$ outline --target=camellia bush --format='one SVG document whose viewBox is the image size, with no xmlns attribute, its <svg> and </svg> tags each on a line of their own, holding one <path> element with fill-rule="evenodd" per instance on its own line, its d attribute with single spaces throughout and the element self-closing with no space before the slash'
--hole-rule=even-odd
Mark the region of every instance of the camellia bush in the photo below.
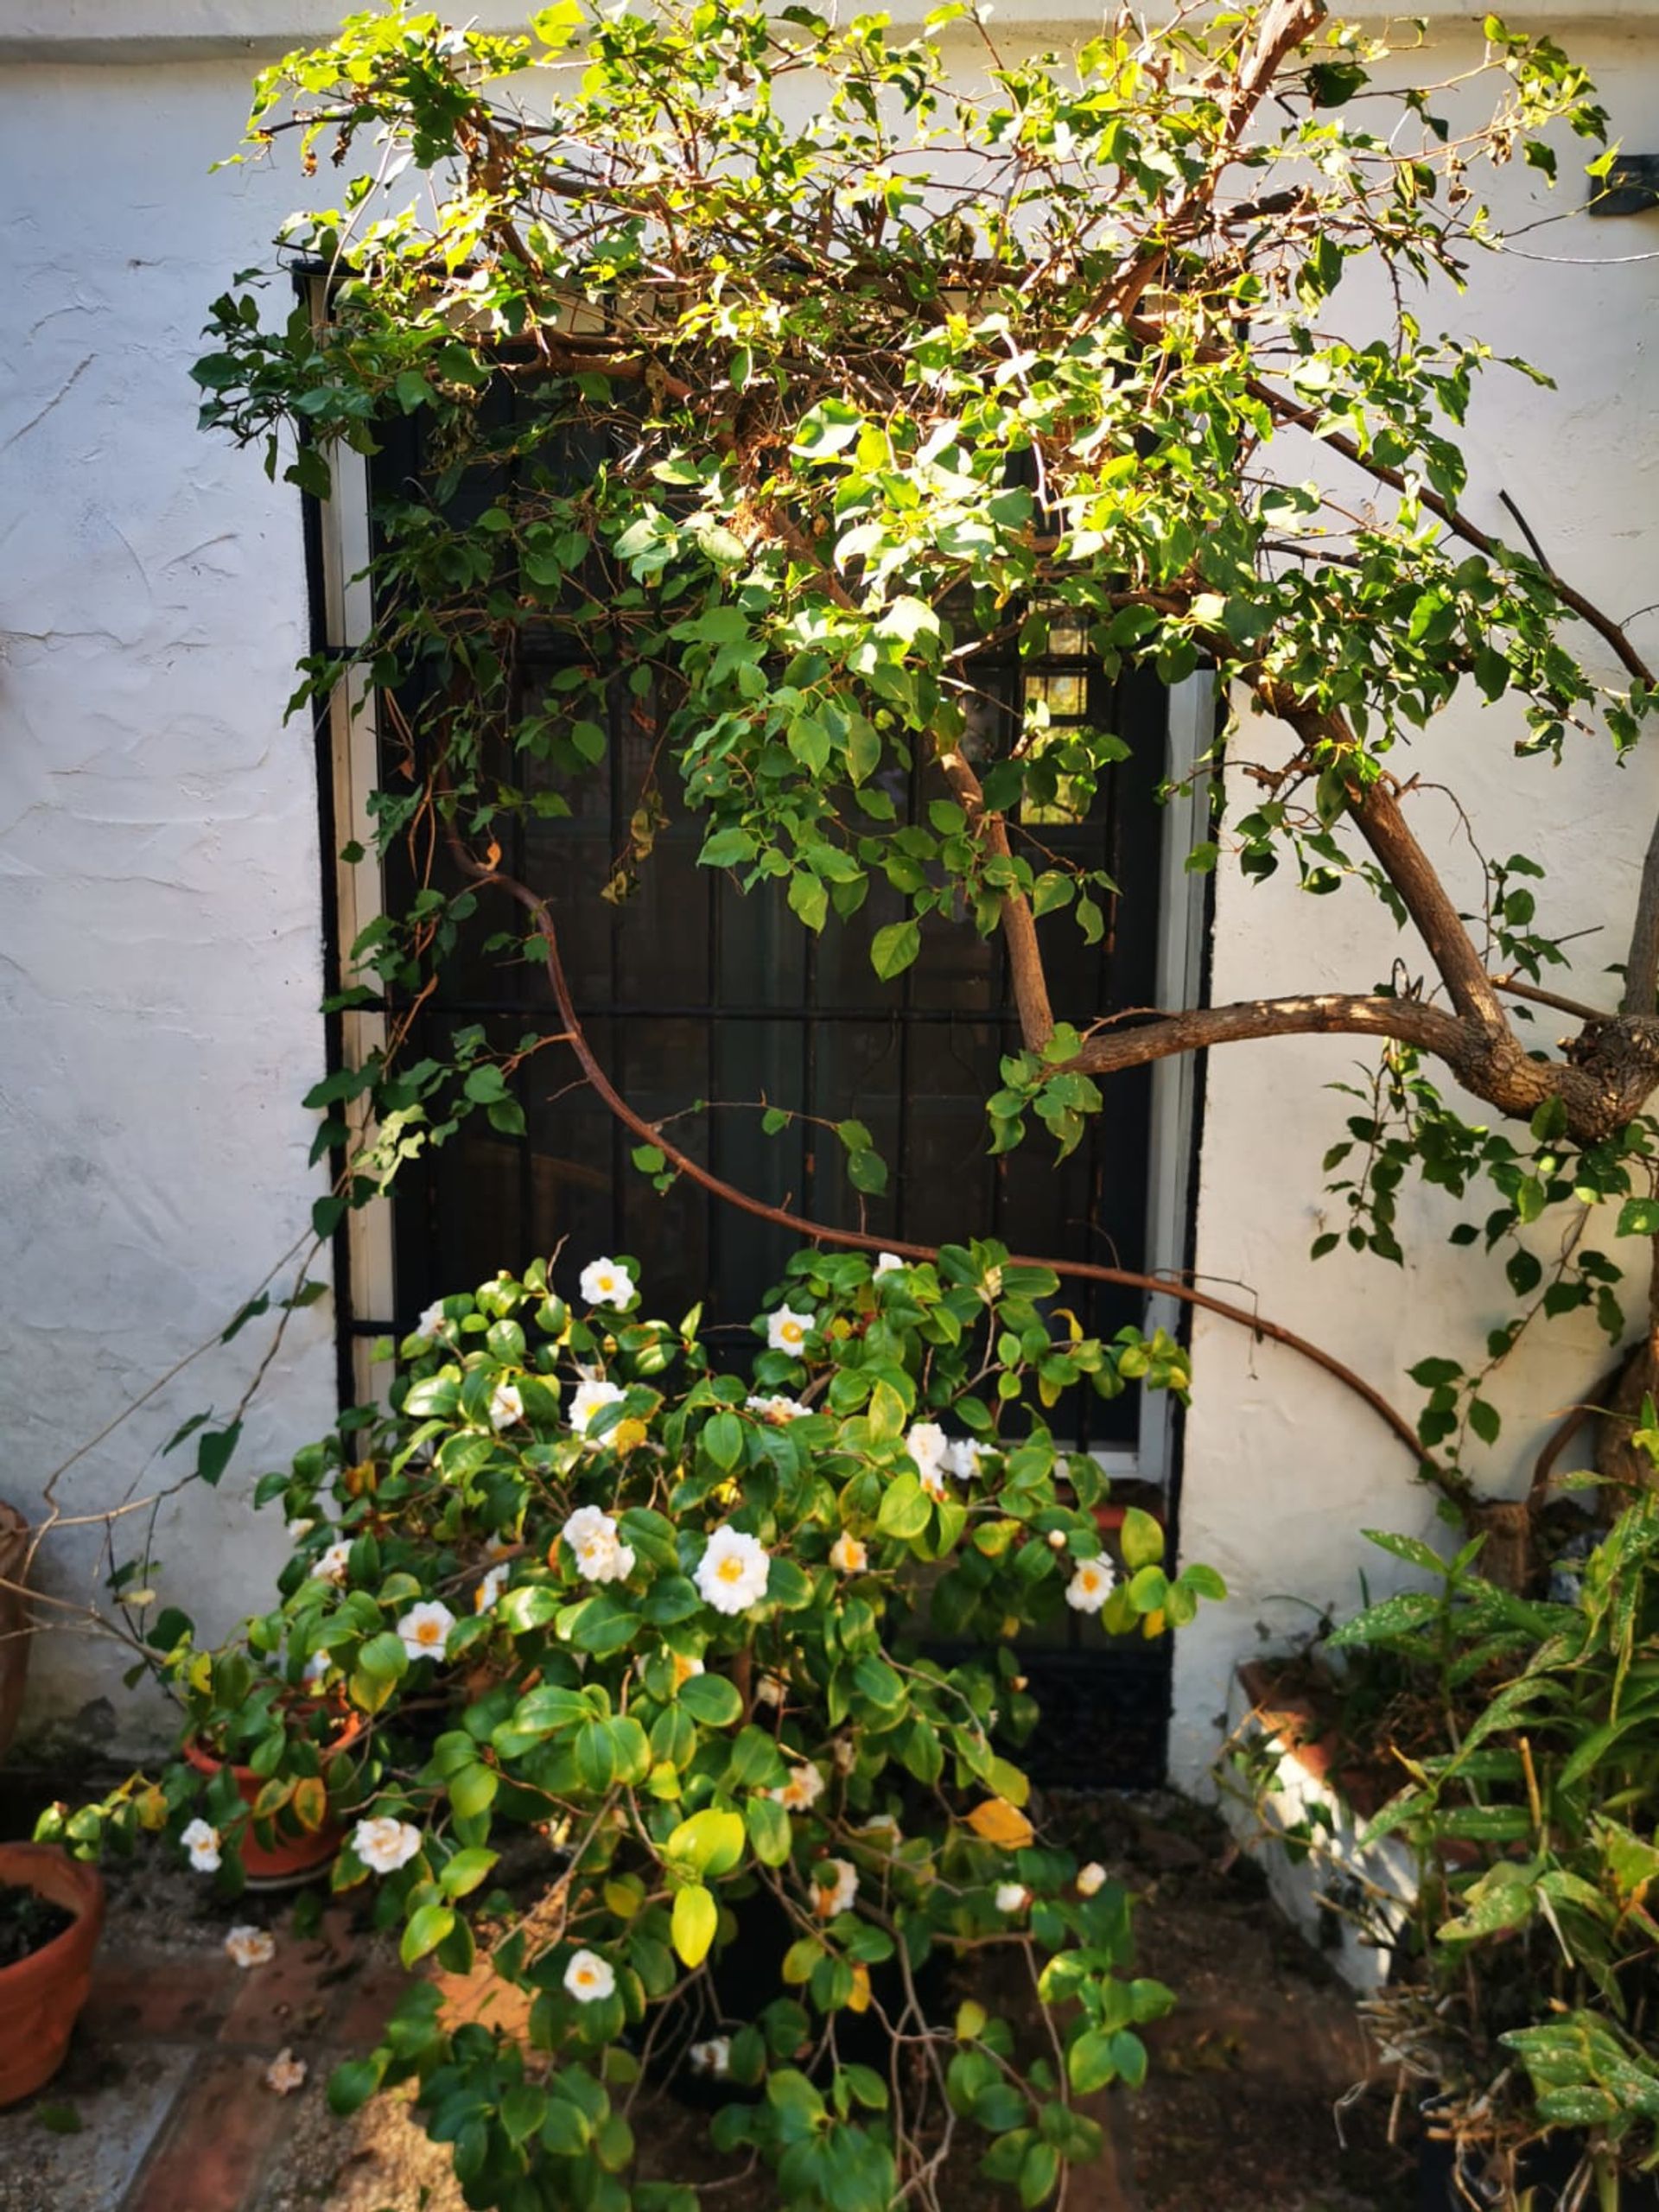
<svg viewBox="0 0 1659 2212">
<path fill-rule="evenodd" d="M 936 1266 L 805 1251 L 793 1262 L 747 1378 L 711 1363 L 694 1312 L 676 1325 L 643 1318 L 630 1262 L 595 1260 L 569 1306 L 542 1264 L 433 1305 L 405 1342 L 389 1410 L 362 1414 L 259 1487 L 286 1514 L 293 1548 L 276 1604 L 225 1650 L 200 1650 L 185 1615 L 163 1613 L 151 1639 L 185 1695 L 188 1728 L 254 1771 L 254 1802 L 188 1761 L 45 1826 L 83 1850 L 157 1829 L 225 1891 L 240 1890 L 247 1847 L 340 1828 L 334 1889 L 368 1898 L 408 1964 L 492 1972 L 530 1999 L 525 2037 L 447 2020 L 435 1981 L 417 1980 L 373 2052 L 346 2062 L 330 2084 L 338 2111 L 410 2079 L 429 2133 L 451 2145 L 467 2203 L 515 2212 L 677 2212 L 697 2201 L 686 2177 L 632 2183 L 633 2094 L 680 2075 L 715 2088 L 714 2147 L 764 2160 L 789 2205 L 880 2212 L 898 2200 L 936 2205 L 963 2157 L 1034 2207 L 1101 2141 L 1078 2097 L 1146 2073 L 1137 2026 L 1166 2009 L 1168 1991 L 1130 1974 L 1129 1904 L 1121 1884 L 1040 1840 L 1014 1751 L 1039 1721 L 1014 1639 L 1073 1610 L 1117 1630 L 1156 1635 L 1225 1592 L 1210 1569 L 1166 1570 L 1159 1524 L 1129 1508 L 1111 1559 L 1096 1516 L 1107 1484 L 1096 1463 L 1058 1444 L 1048 1422 L 1076 1392 L 1186 1387 L 1182 1354 L 1166 1337 L 1090 1340 L 1052 1306 L 1058 1279 L 978 1244 L 944 1248 Z M 987 1951 L 1014 1955 L 1014 2021 L 985 2005 Z"/>
</svg>

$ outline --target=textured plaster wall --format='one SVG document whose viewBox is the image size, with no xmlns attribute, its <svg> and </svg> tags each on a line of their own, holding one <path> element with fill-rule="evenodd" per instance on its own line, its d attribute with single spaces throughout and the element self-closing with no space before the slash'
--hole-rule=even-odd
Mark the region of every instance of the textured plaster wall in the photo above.
<svg viewBox="0 0 1659 2212">
<path fill-rule="evenodd" d="M 1620 617 L 1659 600 L 1659 416 L 1654 409 L 1659 214 L 1601 222 L 1570 213 L 1517 242 L 1529 257 L 1477 258 L 1464 297 L 1440 294 L 1425 327 L 1476 334 L 1548 370 L 1559 389 L 1547 392 L 1501 369 L 1488 372 L 1471 415 L 1469 512 L 1489 530 L 1516 535 L 1497 494 L 1509 491 L 1560 570 Z M 1236 1660 L 1310 1627 L 1315 1606 L 1356 1607 L 1362 1566 L 1376 1593 L 1408 1574 L 1355 1536 L 1358 1528 L 1432 1532 L 1432 1498 L 1414 1479 L 1408 1454 L 1357 1401 L 1295 1357 L 1201 1315 L 1194 1333 L 1195 1401 L 1185 1433 L 1183 1547 L 1226 1574 L 1233 1602 L 1208 1610 L 1178 1643 L 1172 1759 L 1177 1779 L 1202 1784 Z M 1206 1281 L 1247 1284 L 1264 1312 L 1337 1353 L 1409 1413 L 1421 1402 L 1404 1370 L 1433 1351 L 1477 1363 L 1486 1332 L 1513 1309 L 1498 1269 L 1444 1242 L 1459 1212 L 1444 1196 L 1406 1191 L 1402 1208 L 1405 1269 L 1344 1252 L 1311 1266 L 1306 1249 L 1321 1227 L 1319 1156 L 1357 1106 L 1320 1086 L 1363 1077 L 1358 1039 L 1281 1039 L 1224 1048 L 1209 1058 L 1200 1176 L 1197 1264 Z M 1592 1003 L 1613 1003 L 1617 982 L 1600 971 L 1623 956 L 1639 856 L 1659 798 L 1659 752 L 1652 745 L 1621 770 L 1604 744 L 1573 739 L 1562 769 L 1510 756 L 1519 718 L 1476 705 L 1450 716 L 1399 766 L 1457 789 L 1484 850 L 1534 852 L 1550 870 L 1539 909 L 1560 931 L 1587 930 L 1556 988 Z M 1217 1003 L 1270 992 L 1370 988 L 1399 954 L 1414 973 L 1427 965 L 1414 936 L 1402 938 L 1355 893 L 1311 901 L 1281 877 L 1256 888 L 1224 867 L 1217 887 L 1212 998 Z M 1538 1446 L 1560 1410 L 1584 1394 L 1611 1356 L 1599 1332 L 1574 1320 L 1541 1329 L 1491 1392 L 1504 1417 L 1497 1446 L 1471 1462 L 1491 1491 L 1522 1494 Z M 1554 22 L 1595 76 L 1628 150 L 1659 149 L 1659 33 L 1581 35 L 1565 7 Z M 1427 791 L 1411 803 L 1410 820 L 1469 905 L 1478 880 L 1450 800 Z M 1510 226 L 1573 208 L 1580 193 L 1544 194 L 1522 171 L 1506 172 L 1495 199 Z M 1475 48 L 1440 33 L 1444 68 L 1472 60 Z M 1659 652 L 1659 613 L 1632 625 L 1649 658 Z M 1326 478 L 1363 499 L 1363 480 L 1334 460 Z M 1573 1025 L 1540 1008 L 1537 1033 L 1546 1043 Z M 1255 757 L 1284 758 L 1281 737 L 1262 730 Z"/>
<path fill-rule="evenodd" d="M 0 335 L 0 1209 L 9 1263 L 0 1273 L 1 1491 L 33 1506 L 49 1469 L 206 1337 L 302 1228 L 315 1186 L 298 1097 L 321 1059 L 316 798 L 307 732 L 281 721 L 307 619 L 297 499 L 256 462 L 197 435 L 188 372 L 205 304 L 232 270 L 257 260 L 294 187 L 290 177 L 205 172 L 235 141 L 249 61 L 315 12 L 253 0 L 0 0 L 0 144 L 7 188 L 0 226 L 9 311 Z M 1522 241 L 1554 259 L 1477 264 L 1468 295 L 1433 315 L 1541 361 L 1560 382 L 1554 395 L 1497 373 L 1476 419 L 1471 512 L 1501 530 L 1500 488 L 1515 493 L 1560 567 L 1622 612 L 1659 598 L 1659 442 L 1651 402 L 1659 216 L 1598 225 L 1572 215 Z M 1180 1641 L 1173 1752 L 1179 1777 L 1201 1782 L 1235 1660 L 1357 1594 L 1357 1527 L 1427 1528 L 1431 1516 L 1403 1452 L 1360 1406 L 1293 1357 L 1200 1319 L 1183 1502 L 1185 1549 L 1221 1567 L 1236 1592 Z M 1448 1209 L 1408 1198 L 1405 1274 L 1344 1255 L 1310 1268 L 1323 1152 L 1349 1108 L 1321 1087 L 1350 1076 L 1357 1055 L 1340 1040 L 1282 1039 L 1217 1052 L 1210 1065 L 1199 1192 L 1198 1266 L 1333 1349 L 1405 1405 L 1404 1368 L 1430 1350 L 1471 1354 L 1506 1301 L 1495 1270 L 1471 1300 L 1469 1262 L 1445 1245 Z M 1541 850 L 1569 925 L 1599 926 L 1567 986 L 1594 1000 L 1619 941 L 1645 822 L 1659 798 L 1659 754 L 1616 770 L 1604 748 L 1576 742 L 1566 770 L 1513 763 L 1503 712 L 1467 715 L 1417 753 L 1426 777 L 1454 776 L 1490 850 Z M 334 1376 L 326 1305 L 296 1323 L 231 1478 L 163 1530 L 162 1587 L 221 1624 L 259 1593 L 274 1534 L 245 1513 L 251 1477 L 329 1418 Z M 1412 952 L 1351 893 L 1312 906 L 1283 880 L 1254 890 L 1225 868 L 1217 887 L 1213 996 L 1368 985 Z M 261 1342 L 252 1332 L 194 1370 L 71 1472 L 60 1494 L 70 1512 L 98 1510 L 153 1476 L 148 1458 L 186 1411 L 232 1402 Z M 1659 149 L 1659 33 L 1649 0 L 1553 14 L 1601 78 L 1628 147 Z M 1507 1420 L 1490 1478 L 1516 1491 L 1550 1412 L 1579 1394 L 1605 1357 L 1593 1332 L 1560 1325 L 1497 1393 Z M 116 1688 L 122 1658 L 66 1634 L 37 1655 L 35 1719 L 75 1719 L 93 1697 L 115 1699 L 99 1723 L 131 1739 L 142 1718 Z M 72 1603 L 98 1594 L 98 1543 L 89 1533 L 55 1536 L 42 1561 L 47 1592 Z M 1471 882 L 1450 805 L 1426 796 L 1414 812 L 1429 849 Z"/>
<path fill-rule="evenodd" d="M 282 722 L 308 620 L 299 500 L 290 487 L 267 484 L 257 459 L 199 435 L 188 369 L 207 303 L 232 271 L 258 258 L 292 181 L 207 169 L 237 142 L 245 106 L 244 69 L 232 61 L 165 68 L 13 67 L 0 79 L 0 257 L 7 310 L 0 327 L 0 1492 L 35 1513 L 48 1471 L 225 1320 L 305 1226 L 315 1184 L 305 1161 L 312 1123 L 296 1102 L 322 1065 L 320 880 L 315 779 L 308 724 Z M 327 1303 L 296 1317 L 245 1446 L 221 1490 L 162 1521 L 161 1589 L 220 1627 L 258 1595 L 272 1529 L 245 1510 L 253 1475 L 331 1418 L 334 1367 Z M 67 1514 L 87 1513 L 154 1484 L 151 1455 L 186 1414 L 211 1403 L 226 1413 L 266 1339 L 256 1327 L 202 1361 L 65 1477 L 58 1497 Z M 64 1632 L 36 1646 L 31 1719 L 133 1739 L 143 1716 L 118 1685 L 126 1659 L 112 1647 Z M 72 1606 L 100 1594 L 98 1536 L 88 1528 L 54 1535 L 39 1563 L 47 1597 Z"/>
</svg>

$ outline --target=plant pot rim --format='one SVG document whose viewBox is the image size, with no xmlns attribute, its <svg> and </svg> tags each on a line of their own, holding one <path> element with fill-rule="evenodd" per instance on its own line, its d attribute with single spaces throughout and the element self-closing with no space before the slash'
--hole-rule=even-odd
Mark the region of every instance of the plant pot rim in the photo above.
<svg viewBox="0 0 1659 2212">
<path fill-rule="evenodd" d="M 209 1748 L 198 1731 L 192 1731 L 181 1743 L 181 1754 L 198 1771 L 210 1776 L 228 1765 L 236 1777 L 258 1779 L 247 1764 L 232 1760 Z M 323 1748 L 330 1755 L 349 1747 L 365 1732 L 371 1717 L 346 1706 L 339 1714 L 340 1726 Z M 315 1710 L 327 1709 L 318 1705 Z"/>
<path fill-rule="evenodd" d="M 102 1875 L 91 1862 L 75 1859 L 61 1846 L 29 1842 L 0 1843 L 0 1886 L 22 1888 L 73 1914 L 70 1925 L 40 1948 L 0 1969 L 0 1989 L 21 1976 L 51 1978 L 54 1968 L 66 1963 L 90 1921 L 92 1939 L 95 1943 L 105 1914 L 106 1894 Z M 63 1896 L 29 1878 L 30 1870 L 41 1871 L 48 1867 L 60 1868 L 72 1878 L 63 1885 L 70 1893 Z"/>
</svg>

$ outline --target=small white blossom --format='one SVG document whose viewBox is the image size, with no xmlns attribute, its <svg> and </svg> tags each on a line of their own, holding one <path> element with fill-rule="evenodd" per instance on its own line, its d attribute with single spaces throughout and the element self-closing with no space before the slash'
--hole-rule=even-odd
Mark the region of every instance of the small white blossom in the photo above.
<svg viewBox="0 0 1659 2212">
<path fill-rule="evenodd" d="M 619 1402 L 625 1394 L 620 1387 L 610 1382 L 589 1378 L 580 1382 L 572 1395 L 569 1413 L 569 1426 L 578 1434 L 588 1435 L 594 1417 L 603 1408 Z"/>
<path fill-rule="evenodd" d="M 764 1599 L 770 1572 L 770 1558 L 755 1537 L 726 1524 L 717 1529 L 711 1536 L 696 1571 L 696 1587 L 706 1603 L 722 1614 L 734 1615 L 747 1611 Z"/>
<path fill-rule="evenodd" d="M 852 1862 L 840 1858 L 830 1858 L 817 1863 L 811 1871 L 818 1894 L 816 1902 L 817 1916 L 827 1920 L 852 1908 L 859 1886 L 857 1871 Z"/>
<path fill-rule="evenodd" d="M 960 1482 L 970 1481 L 980 1473 L 986 1447 L 971 1440 L 953 1440 L 947 1446 L 945 1463 L 950 1474 Z"/>
<path fill-rule="evenodd" d="M 702 1657 L 695 1655 L 686 1655 L 672 1649 L 670 1655 L 673 1672 L 674 1686 L 677 1691 L 689 1681 L 705 1673 L 705 1665 Z"/>
<path fill-rule="evenodd" d="M 219 1830 L 201 1817 L 193 1818 L 181 1833 L 180 1840 L 194 1870 L 200 1872 L 214 1872 L 221 1865 L 221 1840 Z"/>
<path fill-rule="evenodd" d="M 483 1557 L 493 1561 L 502 1560 L 516 1554 L 519 1548 L 510 1531 L 491 1531 L 482 1547 Z"/>
<path fill-rule="evenodd" d="M 523 1421 L 524 1407 L 521 1393 L 515 1384 L 501 1381 L 493 1388 L 488 1407 L 488 1414 L 493 1429 L 499 1433 Z"/>
<path fill-rule="evenodd" d="M 565 1989 L 583 2004 L 607 1999 L 613 1993 L 616 1985 L 613 1969 L 607 1961 L 594 1952 L 586 1948 L 577 1950 L 569 1961 L 563 1979 Z"/>
<path fill-rule="evenodd" d="M 351 1544 L 349 1541 L 341 1540 L 331 1543 L 318 1557 L 309 1570 L 311 1578 L 323 1580 L 339 1586 L 345 1581 L 349 1564 Z"/>
<path fill-rule="evenodd" d="M 297 1544 L 318 1525 L 315 1517 L 300 1517 L 289 1520 L 285 1527 L 285 1535 L 290 1543 Z"/>
<path fill-rule="evenodd" d="M 751 1395 L 746 1399 L 746 1408 L 757 1413 L 762 1420 L 773 1426 L 783 1426 L 794 1420 L 810 1415 L 812 1409 L 800 1401 L 782 1395 Z"/>
<path fill-rule="evenodd" d="M 823 1777 L 815 1764 L 803 1764 L 791 1769 L 785 1783 L 768 1791 L 766 1796 L 790 1811 L 809 1810 L 823 1794 L 825 1787 Z"/>
<path fill-rule="evenodd" d="M 625 1580 L 635 1565 L 635 1550 L 620 1541 L 617 1521 L 596 1506 L 576 1509 L 568 1518 L 562 1531 L 562 1540 L 569 1545 L 580 1572 L 587 1579 L 598 1584 Z"/>
<path fill-rule="evenodd" d="M 868 1547 L 861 1541 L 844 1529 L 832 1545 L 829 1555 L 830 1563 L 840 1573 L 853 1574 L 861 1573 L 868 1564 Z"/>
<path fill-rule="evenodd" d="M 775 1675 L 768 1673 L 761 1676 L 753 1691 L 753 1702 L 757 1705 L 781 1707 L 785 1700 L 785 1686 L 782 1679 Z"/>
<path fill-rule="evenodd" d="M 731 2037 L 721 2035 L 695 2043 L 690 2047 L 687 2056 L 693 2072 L 709 2074 L 716 2078 L 725 2078 L 730 2072 Z"/>
<path fill-rule="evenodd" d="M 275 1955 L 275 1939 L 269 1931 L 251 1924 L 243 1923 L 233 1926 L 226 1936 L 223 1947 L 226 1953 L 238 1967 L 245 1970 L 269 1963 Z"/>
<path fill-rule="evenodd" d="M 507 1583 L 511 1571 L 509 1564 L 502 1563 L 489 1569 L 480 1580 L 474 1592 L 474 1610 L 479 1612 L 488 1611 L 493 1608 Z"/>
<path fill-rule="evenodd" d="M 583 1268 L 579 1280 L 580 1296 L 589 1307 L 607 1305 L 620 1311 L 626 1307 L 634 1297 L 636 1287 L 629 1270 L 609 1258 L 598 1258 Z"/>
<path fill-rule="evenodd" d="M 441 1299 L 429 1305 L 421 1313 L 413 1334 L 428 1343 L 440 1340 L 446 1325 L 444 1301 Z"/>
<path fill-rule="evenodd" d="M 449 1634 L 456 1619 L 452 1611 L 439 1600 L 418 1602 L 397 1621 L 396 1630 L 410 1660 L 442 1657 Z"/>
<path fill-rule="evenodd" d="M 949 1443 L 942 1428 L 936 1421 L 924 1421 L 912 1425 L 905 1435 L 906 1448 L 925 1483 L 930 1474 L 936 1476 L 945 1462 Z"/>
<path fill-rule="evenodd" d="M 798 1312 L 785 1306 L 773 1312 L 768 1319 L 767 1340 L 769 1348 L 782 1351 L 798 1357 L 803 1354 L 806 1336 L 816 1325 L 816 1315 L 810 1313 Z"/>
<path fill-rule="evenodd" d="M 899 1255 L 890 1252 L 882 1252 L 879 1255 L 873 1270 L 874 1275 L 878 1278 L 892 1272 L 903 1269 L 908 1263 Z"/>
<path fill-rule="evenodd" d="M 277 2094 L 287 2095 L 296 2093 L 302 2088 L 307 2077 L 307 2063 L 296 2057 L 290 2049 L 284 2047 L 265 2069 L 263 2077 L 266 2087 Z"/>
<path fill-rule="evenodd" d="M 1079 1894 L 1085 1897 L 1092 1897 L 1102 1888 L 1107 1878 L 1106 1869 L 1098 1862 L 1090 1862 L 1080 1869 L 1076 1878 L 1076 1887 Z"/>
<path fill-rule="evenodd" d="M 1005 1883 L 998 1885 L 995 1892 L 994 1902 L 997 1910 L 1005 1915 L 1014 1915 L 1022 1910 L 1029 1902 L 1029 1892 L 1024 1885 L 1017 1883 Z"/>
<path fill-rule="evenodd" d="M 1057 1551 L 1065 1548 L 1068 1540 L 1066 1532 L 1062 1529 L 1051 1529 L 1047 1533 L 1046 1541 L 1050 1548 Z"/>
<path fill-rule="evenodd" d="M 359 1859 L 372 1871 L 382 1874 L 396 1872 L 410 1861 L 422 1847 L 421 1832 L 416 1827 L 392 1815 L 381 1815 L 359 1821 L 353 1830 L 352 1847 Z"/>
<path fill-rule="evenodd" d="M 1068 1605 L 1082 1613 L 1098 1613 L 1114 1587 L 1115 1575 L 1109 1562 L 1103 1557 L 1078 1562 L 1065 1592 Z"/>
</svg>

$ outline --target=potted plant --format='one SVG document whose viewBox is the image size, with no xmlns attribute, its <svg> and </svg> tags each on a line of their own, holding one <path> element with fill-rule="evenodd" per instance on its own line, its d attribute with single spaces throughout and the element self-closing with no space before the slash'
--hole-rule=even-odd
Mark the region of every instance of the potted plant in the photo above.
<svg viewBox="0 0 1659 2212">
<path fill-rule="evenodd" d="M 1639 1495 L 1547 1602 L 1524 1600 L 1477 1575 L 1478 1542 L 1443 1562 L 1428 1547 L 1389 1537 L 1387 1546 L 1436 1577 L 1439 1587 L 1389 1596 L 1337 1631 L 1332 1644 L 1414 1672 L 1425 1704 L 1442 1716 L 1441 1749 L 1401 1759 L 1411 1778 L 1372 1822 L 1363 1842 L 1394 1834 L 1412 1847 L 1419 1893 L 1402 1970 L 1374 2006 L 1389 2044 L 1426 2086 L 1427 2202 L 1455 2208 L 1497 2201 L 1635 2212 L 1659 2204 L 1659 1927 L 1647 1901 L 1659 1866 L 1659 1497 Z"/>
<path fill-rule="evenodd" d="M 1149 1516 L 1125 1516 L 1122 1577 L 1104 1555 L 1095 1517 L 1106 1478 L 1052 1436 L 1039 1385 L 1122 1389 L 1121 1359 L 1145 1351 L 1132 1332 L 1106 1348 L 1048 1317 L 1056 1277 L 983 1244 L 946 1248 L 936 1268 L 807 1251 L 792 1262 L 749 1376 L 721 1371 L 688 1317 L 678 1326 L 642 1318 L 632 1263 L 595 1262 L 573 1309 L 542 1264 L 432 1306 L 407 1339 L 388 1408 L 260 1485 L 302 1529 L 274 1612 L 250 1624 L 250 1639 L 303 1672 L 320 1654 L 363 1726 L 365 1789 L 332 1878 L 398 1933 L 404 1962 L 492 1971 L 529 1998 L 529 2044 L 446 2022 L 435 1986 L 417 1982 L 377 2049 L 342 2065 L 331 2090 L 339 2110 L 408 2080 L 431 2134 L 449 2145 L 469 2204 L 624 2206 L 634 2139 L 611 2093 L 646 2069 L 721 2085 L 713 2144 L 766 2163 L 791 2205 L 883 2212 L 899 2192 L 936 2203 L 946 2153 L 972 2140 L 989 2177 L 1036 2205 L 1100 2142 L 1080 2097 L 1146 2070 L 1137 2026 L 1166 2009 L 1169 1992 L 1129 1973 L 1129 1906 L 1121 1885 L 1042 1841 L 1014 1751 L 1038 1719 L 1013 1646 L 1024 1626 L 1077 1609 L 1120 1630 L 1156 1629 L 1222 1590 L 1205 1568 L 1170 1569 Z M 929 1970 L 998 1949 L 1022 1960 L 1044 2027 L 1038 2047 Z M 758 1909 L 782 1930 L 766 1988 L 715 1971 Z M 677 2185 L 640 2183 L 632 2202 L 666 2209 L 691 2202 Z M 929 1650 L 938 1620 L 976 1656 L 950 1665 Z M 188 1849 L 183 1796 L 168 1798 L 163 1824 Z M 887 2058 L 853 2056 L 864 2030 Z"/>
<path fill-rule="evenodd" d="M 76 1860 L 59 1847 L 40 1843 L 0 1843 L 0 2106 L 10 2105 L 38 2090 L 59 2068 L 90 1987 L 91 1966 L 105 1916 L 105 1886 L 96 1868 Z"/>
</svg>

